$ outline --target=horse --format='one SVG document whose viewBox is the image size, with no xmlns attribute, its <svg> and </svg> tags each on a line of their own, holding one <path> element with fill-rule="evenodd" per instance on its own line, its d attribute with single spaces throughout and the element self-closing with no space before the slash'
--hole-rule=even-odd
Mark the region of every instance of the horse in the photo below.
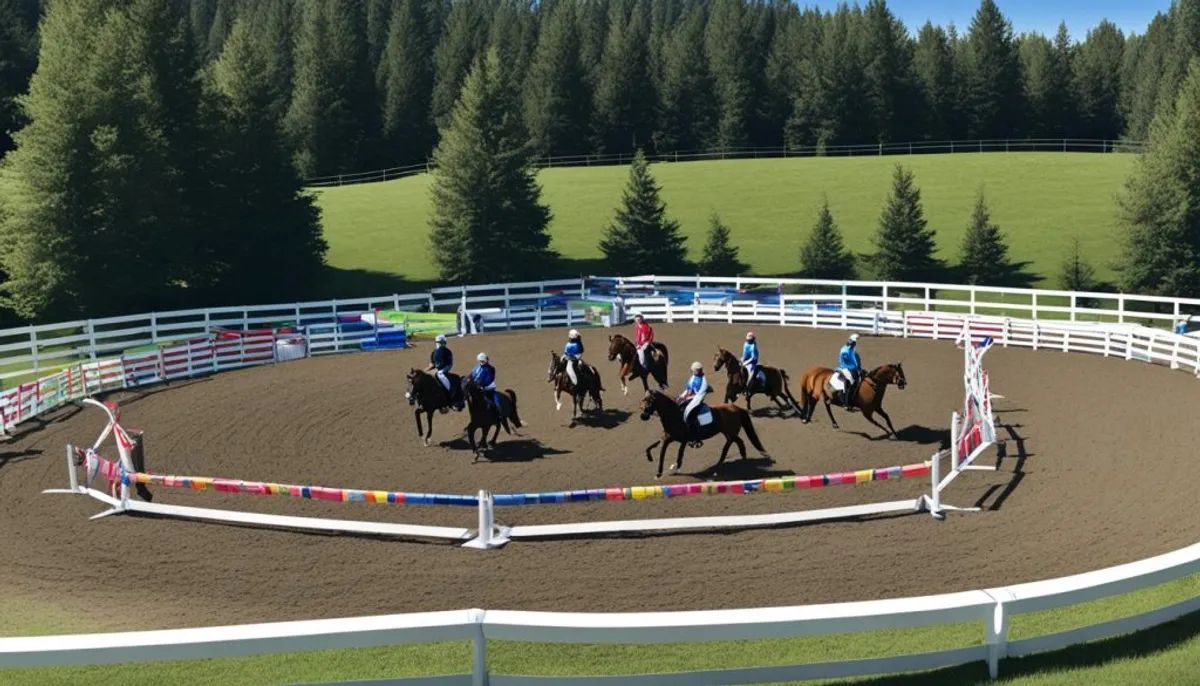
<svg viewBox="0 0 1200 686">
<path fill-rule="evenodd" d="M 882 402 L 888 385 L 894 383 L 902 390 L 906 387 L 906 377 L 900 363 L 879 366 L 865 374 L 854 398 L 849 399 L 850 404 L 860 409 L 864 417 L 876 426 L 885 431 L 885 436 L 897 437 L 889 416 L 882 408 Z M 837 371 L 827 367 L 812 367 L 805 371 L 802 378 L 802 387 L 804 395 L 804 405 L 802 416 L 804 423 L 809 423 L 815 410 L 818 395 L 823 401 L 834 429 L 840 429 L 831 409 L 835 395 L 829 382 Z M 888 423 L 886 428 L 878 423 L 872 416 L 877 413 Z M 839 400 L 835 402 L 844 406 Z"/>
<path fill-rule="evenodd" d="M 487 432 L 490 428 L 495 427 L 491 441 L 493 448 L 501 426 L 509 435 L 513 433 L 508 424 L 510 418 L 515 428 L 521 428 L 522 424 L 517 411 L 517 399 L 515 391 L 509 389 L 496 394 L 500 407 L 499 415 L 493 406 L 487 402 L 485 389 L 472 377 L 465 377 L 462 381 L 462 387 L 470 420 L 465 430 L 472 450 L 477 458 L 488 450 Z M 475 432 L 478 428 L 483 430 L 478 447 L 475 440 Z"/>
<path fill-rule="evenodd" d="M 548 383 L 555 383 L 555 390 L 554 397 L 557 410 L 561 411 L 562 405 L 559 397 L 564 391 L 569 393 L 573 400 L 572 422 L 584 409 L 584 405 L 589 395 L 597 411 L 603 411 L 603 402 L 600 394 L 603 389 L 599 374 L 595 367 L 581 362 L 577 367 L 578 385 L 572 383 L 566 371 L 566 363 L 564 358 L 560 358 L 556 352 L 550 351 L 551 360 L 548 372 Z"/>
<path fill-rule="evenodd" d="M 722 433 L 726 440 L 718 462 L 712 467 L 713 471 L 724 462 L 731 445 L 737 445 L 742 460 L 747 458 L 746 446 L 739 435 L 743 428 L 754 448 L 769 461 L 774 462 L 761 443 L 754 428 L 749 411 L 732 404 L 703 405 L 695 410 L 695 416 L 707 409 L 713 420 L 706 426 L 700 427 L 696 435 L 692 435 L 683 418 L 683 409 L 673 399 L 658 391 L 647 390 L 642 402 L 641 420 L 646 421 L 654 414 L 658 414 L 663 430 L 661 438 L 647 447 L 645 453 L 648 461 L 653 462 L 651 451 L 656 445 L 661 445 L 656 479 L 662 478 L 666 449 L 671 442 L 679 442 L 679 447 L 675 464 L 671 468 L 672 474 L 681 468 L 686 447 L 696 439 L 703 440 Z"/>
<path fill-rule="evenodd" d="M 422 438 L 424 446 L 429 446 L 433 427 L 432 417 L 435 410 L 445 414 L 454 404 L 446 400 L 448 393 L 436 376 L 415 368 L 411 368 L 406 377 L 407 385 L 405 396 L 410 406 L 414 407 L 414 414 L 418 431 L 418 436 Z M 458 375 L 447 373 L 453 387 L 460 382 Z M 426 415 L 427 429 L 423 432 L 421 418 L 422 413 Z"/>
<path fill-rule="evenodd" d="M 746 380 L 746 369 L 730 351 L 718 346 L 714 359 L 714 371 L 720 371 L 724 366 L 728 375 L 725 399 L 725 403 L 734 403 L 738 394 L 745 396 L 747 410 L 751 410 L 751 396 L 759 392 L 764 393 L 783 410 L 790 408 L 795 410 L 798 416 L 802 414 L 799 405 L 790 392 L 788 374 L 785 370 L 759 364 L 758 371 L 765 378 L 765 386 L 761 388 Z M 784 403 L 785 398 L 788 402 Z"/>
<path fill-rule="evenodd" d="M 658 342 L 651 343 L 647 353 L 649 370 L 641 365 L 633 342 L 618 333 L 609 337 L 610 345 L 608 353 L 609 361 L 617 360 L 620 364 L 619 377 L 624 396 L 628 394 L 626 379 L 638 378 L 642 381 L 645 390 L 650 391 L 646 376 L 653 376 L 661 391 L 667 388 L 668 351 L 666 346 Z M 656 360 L 655 350 L 662 356 Z"/>
</svg>

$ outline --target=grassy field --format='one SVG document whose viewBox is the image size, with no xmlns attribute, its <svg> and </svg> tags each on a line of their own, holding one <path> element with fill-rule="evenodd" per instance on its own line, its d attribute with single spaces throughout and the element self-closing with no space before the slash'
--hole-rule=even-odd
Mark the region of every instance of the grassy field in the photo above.
<svg viewBox="0 0 1200 686">
<path fill-rule="evenodd" d="M 1093 261 L 1101 278 L 1111 277 L 1110 264 L 1117 252 L 1116 196 L 1133 167 L 1135 156 L 1116 154 L 1025 153 L 749 160 L 653 164 L 652 171 L 662 187 L 669 215 L 682 223 L 693 259 L 701 252 L 710 214 L 715 210 L 730 227 L 744 259 L 757 275 L 793 274 L 798 268 L 798 249 L 810 230 L 825 196 L 851 250 L 867 251 L 897 162 L 913 168 L 930 225 L 937 231 L 941 257 L 955 262 L 977 190 L 983 186 L 995 220 L 1009 237 L 1015 259 L 1029 262 L 1029 269 L 1043 286 L 1055 287 L 1058 266 L 1073 235 L 1079 235 L 1086 256 Z M 369 273 L 410 282 L 427 282 L 437 277 L 427 250 L 430 176 L 422 175 L 396 181 L 318 190 L 330 252 L 330 265 L 348 277 L 335 285 L 336 290 L 373 285 L 349 280 L 349 274 Z M 619 203 L 628 167 L 545 169 L 540 175 L 546 201 L 555 215 L 551 227 L 554 248 L 578 264 L 577 272 L 597 272 L 599 235 Z"/>
</svg>

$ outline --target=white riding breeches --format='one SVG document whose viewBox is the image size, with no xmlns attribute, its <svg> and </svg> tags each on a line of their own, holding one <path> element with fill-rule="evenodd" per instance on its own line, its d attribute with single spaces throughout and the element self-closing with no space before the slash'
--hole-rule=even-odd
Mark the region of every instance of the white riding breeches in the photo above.
<svg viewBox="0 0 1200 686">
<path fill-rule="evenodd" d="M 445 372 L 441 370 L 437 370 L 435 373 L 436 378 L 438 379 L 446 391 L 451 391 L 451 383 L 447 376 Z"/>
<path fill-rule="evenodd" d="M 847 385 L 852 385 L 854 382 L 854 374 L 852 370 L 845 368 L 840 368 L 839 371 L 846 381 Z"/>
<path fill-rule="evenodd" d="M 696 410 L 703 401 L 709 390 L 706 386 L 705 390 L 695 394 L 684 408 L 683 418 L 686 423 L 689 419 L 690 415 Z"/>
<path fill-rule="evenodd" d="M 646 344 L 637 348 L 637 353 L 640 365 L 644 368 L 646 368 L 646 351 L 650 344 Z"/>
<path fill-rule="evenodd" d="M 574 358 L 568 357 L 566 361 L 566 372 L 571 381 L 574 385 L 578 386 L 578 378 L 576 368 L 578 361 Z"/>
</svg>

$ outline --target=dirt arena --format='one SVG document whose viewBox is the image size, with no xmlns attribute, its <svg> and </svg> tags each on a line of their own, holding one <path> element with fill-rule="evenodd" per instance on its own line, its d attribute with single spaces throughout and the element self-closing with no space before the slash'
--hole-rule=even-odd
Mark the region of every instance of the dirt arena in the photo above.
<svg viewBox="0 0 1200 686">
<path fill-rule="evenodd" d="M 998 472 L 971 472 L 959 478 L 944 496 L 948 504 L 984 507 L 981 513 L 951 514 L 940 524 L 924 513 L 763 530 L 546 541 L 515 541 L 504 549 L 482 552 L 447 543 L 310 534 L 130 516 L 87 521 L 104 506 L 88 498 L 39 494 L 66 484 L 64 445 L 94 442 L 105 419 L 95 408 L 64 408 L 0 448 L 0 503 L 6 522 L 0 542 L 0 585 L 24 595 L 97 606 L 137 603 L 134 622 L 152 628 L 478 607 L 562 611 L 633 611 L 747 607 L 858 600 L 949 592 L 1053 577 L 1131 561 L 1194 543 L 1200 516 L 1194 505 L 1195 446 L 1191 433 L 1200 385 L 1189 375 L 1139 363 L 1084 355 L 997 348 L 986 357 L 1007 454 Z M 146 430 L 147 468 L 153 472 L 418 492 L 528 491 L 654 484 L 654 470 L 643 451 L 659 434 L 658 420 L 639 420 L 640 381 L 623 398 L 613 364 L 605 360 L 607 330 L 584 330 L 587 358 L 604 374 L 608 415 L 592 424 L 568 428 L 571 405 L 556 413 L 545 378 L 549 349 L 561 350 L 566 331 L 548 330 L 451 339 L 460 373 L 482 348 L 498 368 L 500 388 L 514 388 L 527 429 L 501 439 L 494 461 L 474 464 L 461 434 L 466 415 L 435 415 L 434 446 L 421 447 L 404 393 L 404 373 L 428 360 L 429 342 L 404 351 L 333 356 L 245 370 L 110 397 L 123 402 L 125 426 Z M 902 360 L 909 382 L 906 390 L 889 389 L 885 403 L 902 440 L 886 440 L 860 415 L 837 414 L 843 430 L 834 430 L 820 407 L 812 424 L 757 411 L 754 424 L 776 464 L 756 458 L 726 464 L 721 479 L 830 472 L 920 462 L 948 442 L 950 413 L 962 403 L 962 353 L 949 342 L 863 337 L 859 347 L 867 367 Z M 914 497 L 929 487 L 925 478 L 780 493 L 499 509 L 503 523 L 534 523 L 788 511 Z M 474 510 L 319 502 L 158 488 L 155 501 L 287 514 L 474 526 Z M 716 344 L 739 348 L 745 326 L 661 324 L 655 331 L 671 352 L 671 386 L 677 392 L 691 360 L 702 360 L 718 393 L 724 390 L 724 374 L 710 371 Z M 785 367 L 796 382 L 805 366 L 834 363 L 842 332 L 763 327 L 759 331 L 765 364 Z M 717 459 L 721 442 L 687 452 L 682 473 L 663 481 L 688 481 Z"/>
</svg>

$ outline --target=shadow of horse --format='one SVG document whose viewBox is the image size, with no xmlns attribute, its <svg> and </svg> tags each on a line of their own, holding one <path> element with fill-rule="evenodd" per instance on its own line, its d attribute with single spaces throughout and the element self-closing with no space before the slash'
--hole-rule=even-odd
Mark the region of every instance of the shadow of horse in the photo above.
<svg viewBox="0 0 1200 686">
<path fill-rule="evenodd" d="M 570 450 L 559 450 L 545 445 L 535 439 L 522 439 L 507 441 L 490 445 L 488 452 L 485 457 L 487 462 L 530 462 L 536 460 L 544 459 L 549 456 L 571 454 Z M 470 450 L 471 446 L 465 438 L 460 437 L 451 441 L 440 443 L 442 447 L 457 450 Z"/>
<path fill-rule="evenodd" d="M 610 429 L 616 428 L 628 420 L 633 414 L 623 410 L 613 409 L 609 409 L 599 413 L 594 413 L 578 417 L 575 421 L 576 424 L 593 428 Z"/>
<path fill-rule="evenodd" d="M 791 476 L 797 474 L 791 469 L 769 469 L 773 462 L 766 458 L 747 458 L 731 462 L 719 463 L 696 472 L 680 474 L 699 479 L 711 480 L 718 476 L 721 480 L 734 481 L 764 479 Z"/>
<path fill-rule="evenodd" d="M 27 449 L 22 451 L 0 452 L 0 469 L 15 463 L 37 458 L 43 454 L 43 450 L 33 449 Z"/>
</svg>

